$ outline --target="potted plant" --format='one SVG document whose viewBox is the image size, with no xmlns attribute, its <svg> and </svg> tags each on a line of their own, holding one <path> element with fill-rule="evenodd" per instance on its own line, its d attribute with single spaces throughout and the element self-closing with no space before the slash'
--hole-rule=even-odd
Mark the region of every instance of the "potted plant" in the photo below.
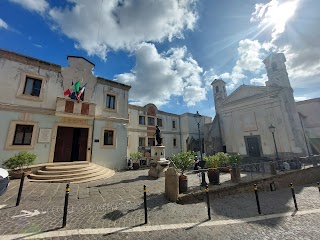
<svg viewBox="0 0 320 240">
<path fill-rule="evenodd" d="M 143 153 L 141 152 L 137 152 L 135 153 L 130 153 L 130 158 L 132 159 L 133 163 L 133 169 L 135 170 L 139 169 L 140 165 L 140 161 L 143 155 Z"/>
<path fill-rule="evenodd" d="M 241 178 L 240 173 L 240 164 L 242 160 L 242 155 L 241 157 L 239 153 L 238 155 L 230 155 L 229 158 L 229 163 L 231 166 L 230 175 L 231 173 L 231 181 L 234 182 L 240 182 Z"/>
<path fill-rule="evenodd" d="M 177 170 L 178 169 L 181 173 L 181 174 L 179 177 L 179 193 L 182 193 L 187 191 L 188 183 L 188 179 L 186 175 L 184 175 L 185 171 L 189 169 L 190 169 L 194 162 L 195 154 L 194 152 L 190 151 L 183 151 L 179 153 L 172 156 L 170 160 L 171 162 Z"/>
<path fill-rule="evenodd" d="M 229 172 L 231 167 L 229 161 L 229 154 L 223 152 L 219 152 L 215 154 L 218 157 L 219 161 L 219 171 L 222 172 Z"/>
<path fill-rule="evenodd" d="M 208 170 L 207 172 L 209 181 L 212 184 L 220 184 L 220 175 L 219 168 L 218 168 L 220 165 L 220 160 L 218 156 L 217 155 L 214 155 L 210 156 L 205 156 L 204 158 L 206 162 Z"/>
<path fill-rule="evenodd" d="M 28 169 L 28 166 L 32 164 L 33 164 L 37 157 L 38 156 L 34 153 L 27 152 L 23 151 L 24 152 L 20 152 L 14 156 L 10 158 L 3 163 L 4 166 L 11 170 L 10 173 L 10 175 L 14 178 L 21 178 L 23 172 L 31 174 L 31 169 Z"/>
</svg>

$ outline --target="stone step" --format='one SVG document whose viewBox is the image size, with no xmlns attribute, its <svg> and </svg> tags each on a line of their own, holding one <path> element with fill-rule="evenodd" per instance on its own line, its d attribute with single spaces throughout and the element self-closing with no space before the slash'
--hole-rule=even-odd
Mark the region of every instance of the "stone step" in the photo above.
<svg viewBox="0 0 320 240">
<path fill-rule="evenodd" d="M 61 183 L 65 182 L 80 183 L 102 179 L 112 177 L 115 173 L 113 170 L 106 168 L 100 166 L 92 163 L 85 164 L 81 163 L 79 164 L 75 164 L 57 165 L 52 165 L 52 164 L 45 166 L 43 170 L 38 170 L 37 174 L 30 174 L 28 177 L 29 181 L 34 182 Z"/>
<path fill-rule="evenodd" d="M 90 164 L 89 166 L 85 168 L 73 169 L 55 170 L 49 170 L 49 171 L 44 168 L 43 170 L 39 170 L 38 169 L 37 174 L 42 175 L 57 175 L 62 174 L 60 175 L 68 174 L 79 173 L 88 171 L 94 169 L 96 169 L 96 165 Z"/>
<path fill-rule="evenodd" d="M 72 162 L 57 162 L 47 163 L 44 165 L 49 166 L 62 166 L 77 165 L 88 165 L 91 163 L 87 161 L 74 161 Z"/>
<path fill-rule="evenodd" d="M 83 172 L 73 173 L 68 173 L 52 175 L 53 174 L 48 175 L 42 174 L 30 174 L 29 177 L 33 179 L 43 180 L 52 179 L 67 179 L 77 177 L 83 177 L 87 176 L 91 174 L 96 174 L 98 175 L 103 174 L 109 171 L 109 169 L 99 168 L 94 168 L 94 169 L 82 171 Z"/>
<path fill-rule="evenodd" d="M 45 166 L 44 170 L 47 171 L 61 171 L 76 170 L 85 169 L 89 166 L 88 165 L 82 164 L 77 165 L 73 164 L 75 165 L 64 165 L 56 166 L 52 165 L 48 166 Z"/>
</svg>

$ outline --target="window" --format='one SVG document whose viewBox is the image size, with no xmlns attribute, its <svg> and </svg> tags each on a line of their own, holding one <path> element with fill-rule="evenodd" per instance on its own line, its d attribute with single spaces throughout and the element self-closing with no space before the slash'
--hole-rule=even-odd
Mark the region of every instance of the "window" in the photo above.
<svg viewBox="0 0 320 240">
<path fill-rule="evenodd" d="M 145 146 L 145 138 L 141 137 L 139 137 L 139 146 Z"/>
<path fill-rule="evenodd" d="M 115 96 L 113 95 L 107 94 L 106 101 L 106 108 L 109 109 L 115 109 Z"/>
<path fill-rule="evenodd" d="M 141 125 L 145 125 L 145 116 L 139 116 L 139 124 Z"/>
<path fill-rule="evenodd" d="M 175 137 L 173 140 L 173 146 L 176 147 L 177 146 Z"/>
<path fill-rule="evenodd" d="M 17 124 L 16 127 L 12 145 L 31 145 L 32 136 L 33 130 L 33 125 L 23 125 Z"/>
<path fill-rule="evenodd" d="M 172 128 L 176 128 L 176 121 L 174 120 L 172 120 Z"/>
<path fill-rule="evenodd" d="M 114 135 L 114 131 L 110 130 L 104 130 L 104 145 L 109 145 L 107 146 L 114 145 L 114 138 L 113 140 Z"/>
<path fill-rule="evenodd" d="M 155 119 L 152 117 L 148 117 L 148 125 L 150 125 L 154 126 L 155 124 Z"/>
<path fill-rule="evenodd" d="M 25 85 L 23 93 L 25 95 L 37 96 L 38 98 L 40 95 L 41 88 L 42 82 L 42 80 L 37 79 L 29 77 L 26 77 Z"/>
<path fill-rule="evenodd" d="M 277 69 L 277 64 L 274 62 L 272 62 L 271 66 L 273 71 L 276 71 Z"/>
<path fill-rule="evenodd" d="M 155 146 L 155 138 L 148 138 L 148 146 Z"/>
<path fill-rule="evenodd" d="M 219 91 L 219 87 L 217 85 L 216 87 L 216 93 L 220 92 Z"/>
<path fill-rule="evenodd" d="M 226 90 L 225 86 L 223 86 L 224 92 L 226 92 Z"/>
<path fill-rule="evenodd" d="M 164 126 L 162 124 L 162 119 L 158 118 L 157 119 L 157 125 L 160 127 Z"/>
</svg>

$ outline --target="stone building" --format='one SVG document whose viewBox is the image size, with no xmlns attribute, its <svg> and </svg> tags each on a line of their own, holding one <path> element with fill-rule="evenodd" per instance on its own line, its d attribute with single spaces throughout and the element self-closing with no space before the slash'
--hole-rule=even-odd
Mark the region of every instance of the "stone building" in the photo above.
<svg viewBox="0 0 320 240">
<path fill-rule="evenodd" d="M 155 124 L 159 125 L 162 132 L 163 142 L 167 146 L 166 153 L 168 157 L 175 153 L 188 148 L 191 139 L 198 139 L 197 125 L 192 114 L 188 113 L 180 115 L 160 111 L 152 104 L 142 107 L 128 104 L 128 97 L 130 86 L 92 75 L 95 64 L 82 57 L 67 56 L 68 66 L 65 67 L 5 50 L 0 50 L 0 146 L 1 150 L 0 165 L 6 160 L 21 151 L 28 151 L 36 153 L 38 157 L 36 164 L 85 161 L 104 167 L 112 169 L 124 169 L 127 165 L 126 159 L 132 152 L 136 152 L 140 149 L 153 146 L 155 142 L 154 138 Z M 81 86 L 87 83 L 81 100 L 74 100 L 64 96 L 64 91 L 77 81 L 81 81 Z M 211 122 L 211 118 L 203 116 L 201 126 L 205 123 Z M 147 149 L 145 157 L 150 157 Z"/>
<path fill-rule="evenodd" d="M 268 78 L 265 86 L 242 85 L 228 96 L 226 92 L 226 84 L 222 79 L 217 79 L 212 82 L 216 113 L 213 123 L 204 125 L 205 139 L 205 150 L 208 155 L 220 151 L 252 157 L 265 157 L 276 158 L 275 146 L 272 134 L 269 127 L 274 126 L 274 133 L 275 141 L 280 158 L 290 158 L 294 156 L 306 156 L 308 153 L 308 148 L 316 152 L 319 148 L 320 125 L 319 104 L 319 99 L 314 99 L 296 103 L 294 99 L 293 92 L 286 69 L 285 63 L 286 59 L 283 53 L 273 53 L 263 61 L 266 67 Z M 309 130 L 310 136 L 307 138 L 305 130 Z"/>
</svg>

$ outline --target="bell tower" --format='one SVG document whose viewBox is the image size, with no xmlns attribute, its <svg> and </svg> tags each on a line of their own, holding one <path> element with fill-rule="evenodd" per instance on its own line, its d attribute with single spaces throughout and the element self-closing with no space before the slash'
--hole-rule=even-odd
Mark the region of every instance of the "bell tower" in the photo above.
<svg viewBox="0 0 320 240">
<path fill-rule="evenodd" d="M 266 86 L 271 87 L 278 87 L 291 88 L 290 82 L 288 76 L 285 63 L 286 59 L 283 53 L 272 53 L 263 61 L 266 67 L 267 72 L 268 80 L 266 83 Z"/>
<path fill-rule="evenodd" d="M 227 98 L 226 87 L 226 83 L 221 79 L 215 79 L 211 84 L 213 88 L 214 103 L 215 105 L 216 112 L 217 112 L 220 105 L 223 100 Z"/>
</svg>

